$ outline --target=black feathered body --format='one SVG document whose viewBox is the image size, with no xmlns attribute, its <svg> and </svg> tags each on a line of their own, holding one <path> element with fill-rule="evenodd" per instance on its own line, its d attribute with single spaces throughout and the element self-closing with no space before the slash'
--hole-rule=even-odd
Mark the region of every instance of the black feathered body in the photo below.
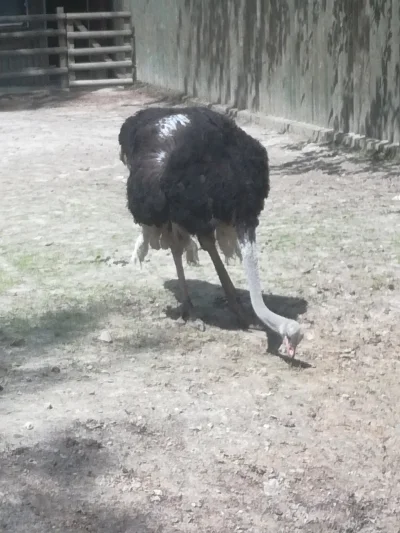
<svg viewBox="0 0 400 533">
<path fill-rule="evenodd" d="M 121 158 L 127 165 L 130 172 L 127 184 L 128 207 L 136 222 L 142 225 L 161 227 L 167 224 L 175 223 L 192 235 L 200 235 L 210 233 L 221 223 L 235 227 L 255 228 L 269 192 L 269 172 L 267 151 L 259 142 L 247 134 L 229 118 L 204 107 L 148 108 L 127 119 L 122 126 L 119 136 Z"/>
</svg>

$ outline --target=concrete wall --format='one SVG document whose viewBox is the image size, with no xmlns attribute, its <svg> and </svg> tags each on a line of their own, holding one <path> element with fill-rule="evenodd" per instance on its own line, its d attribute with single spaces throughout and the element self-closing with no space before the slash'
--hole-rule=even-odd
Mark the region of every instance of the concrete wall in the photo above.
<svg viewBox="0 0 400 533">
<path fill-rule="evenodd" d="M 125 0 L 132 8 L 136 37 L 137 76 L 139 80 L 182 91 L 211 101 L 263 112 L 267 114 L 331 128 L 338 131 L 359 133 L 368 137 L 396 142 L 400 142 L 400 0 Z"/>
</svg>

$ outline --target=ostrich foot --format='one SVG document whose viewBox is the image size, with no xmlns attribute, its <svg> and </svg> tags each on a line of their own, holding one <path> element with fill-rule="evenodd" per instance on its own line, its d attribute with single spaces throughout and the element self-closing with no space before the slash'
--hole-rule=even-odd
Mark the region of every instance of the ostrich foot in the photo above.
<svg viewBox="0 0 400 533">
<path fill-rule="evenodd" d="M 131 262 L 137 267 L 142 268 L 142 264 L 147 254 L 149 249 L 149 245 L 142 232 L 139 236 L 136 241 L 134 249 L 131 256 Z"/>
<path fill-rule="evenodd" d="M 188 265 L 197 266 L 199 263 L 198 248 L 196 244 L 193 239 L 191 239 L 186 247 L 186 261 Z"/>
<path fill-rule="evenodd" d="M 231 309 L 235 314 L 238 320 L 241 327 L 245 329 L 248 329 L 250 324 L 245 311 L 238 297 L 235 298 L 230 301 L 228 301 L 228 304 Z"/>
<path fill-rule="evenodd" d="M 193 320 L 196 319 L 194 311 L 194 307 L 190 299 L 187 299 L 182 303 L 180 312 L 181 316 L 181 317 L 185 322 L 189 320 Z"/>
</svg>

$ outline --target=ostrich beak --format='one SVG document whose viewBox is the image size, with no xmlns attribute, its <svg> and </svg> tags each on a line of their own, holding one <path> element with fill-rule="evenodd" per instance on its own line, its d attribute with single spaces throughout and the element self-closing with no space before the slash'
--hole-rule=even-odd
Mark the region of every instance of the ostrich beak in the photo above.
<svg viewBox="0 0 400 533">
<path fill-rule="evenodd" d="M 294 358 L 296 353 L 296 346 L 293 345 L 290 341 L 286 335 L 284 338 L 284 343 L 288 356 Z"/>
</svg>

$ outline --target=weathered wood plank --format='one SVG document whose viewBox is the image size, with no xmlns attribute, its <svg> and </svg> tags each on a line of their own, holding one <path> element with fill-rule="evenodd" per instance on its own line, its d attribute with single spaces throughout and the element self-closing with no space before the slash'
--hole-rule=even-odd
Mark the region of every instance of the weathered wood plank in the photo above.
<svg viewBox="0 0 400 533">
<path fill-rule="evenodd" d="M 132 67 L 132 60 L 122 60 L 120 61 L 110 61 L 79 63 L 75 63 L 70 65 L 70 70 L 76 71 L 110 69 Z"/>
</svg>

